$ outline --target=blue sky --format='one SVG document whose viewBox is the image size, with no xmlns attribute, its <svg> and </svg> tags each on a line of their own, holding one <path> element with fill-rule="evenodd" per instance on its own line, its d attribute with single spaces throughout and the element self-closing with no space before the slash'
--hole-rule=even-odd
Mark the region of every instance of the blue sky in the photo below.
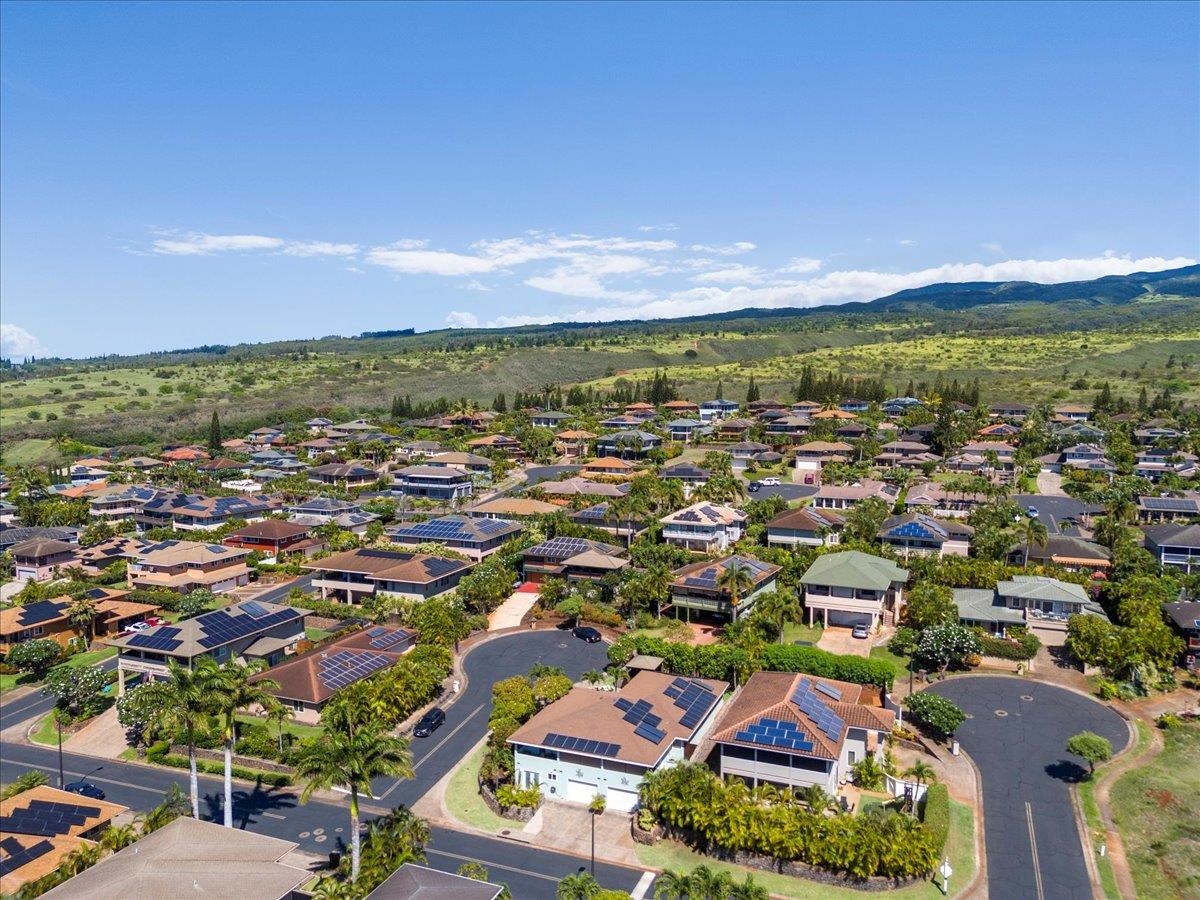
<svg viewBox="0 0 1200 900">
<path fill-rule="evenodd" d="M 4 3 L 0 41 L 0 294 L 4 353 L 74 356 L 397 328 L 694 314 L 750 306 L 805 306 L 867 299 L 934 281 L 1026 278 L 1051 282 L 1186 264 L 1198 255 L 1200 116 L 1198 4 L 1184 3 L 735 5 L 103 4 Z"/>
</svg>

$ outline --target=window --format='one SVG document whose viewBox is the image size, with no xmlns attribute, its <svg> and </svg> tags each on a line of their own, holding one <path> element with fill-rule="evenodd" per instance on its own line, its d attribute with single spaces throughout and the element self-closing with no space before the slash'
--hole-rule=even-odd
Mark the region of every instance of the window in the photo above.
<svg viewBox="0 0 1200 900">
<path fill-rule="evenodd" d="M 848 750 L 848 763 L 853 766 L 857 760 L 857 756 L 856 751 L 852 750 Z"/>
</svg>

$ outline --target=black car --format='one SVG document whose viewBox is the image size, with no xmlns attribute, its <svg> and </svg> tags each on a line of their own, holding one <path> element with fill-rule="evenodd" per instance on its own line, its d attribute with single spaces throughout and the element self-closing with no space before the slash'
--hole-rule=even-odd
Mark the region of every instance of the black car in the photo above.
<svg viewBox="0 0 1200 900">
<path fill-rule="evenodd" d="M 758 492 L 761 486 L 759 482 L 755 481 L 748 484 L 748 491 L 753 493 L 754 492 Z"/>
<path fill-rule="evenodd" d="M 415 736 L 422 737 L 427 737 L 445 722 L 445 712 L 441 709 L 435 707 L 427 712 L 416 725 L 413 732 Z"/>
<path fill-rule="evenodd" d="M 64 785 L 63 790 L 78 794 L 87 798 L 97 800 L 104 800 L 106 796 L 104 791 L 94 784 L 87 781 L 76 781 Z"/>
<path fill-rule="evenodd" d="M 596 643 L 602 641 L 602 635 L 597 629 L 586 626 L 578 626 L 573 629 L 573 633 L 575 637 L 589 643 Z"/>
</svg>

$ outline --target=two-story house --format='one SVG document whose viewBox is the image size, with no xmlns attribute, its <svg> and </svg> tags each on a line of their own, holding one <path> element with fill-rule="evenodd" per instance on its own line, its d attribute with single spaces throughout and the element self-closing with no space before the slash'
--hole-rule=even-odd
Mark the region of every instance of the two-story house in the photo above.
<svg viewBox="0 0 1200 900">
<path fill-rule="evenodd" d="M 910 554 L 940 557 L 945 556 L 968 556 L 974 529 L 964 523 L 948 519 L 940 519 L 920 513 L 907 512 L 886 519 L 876 537 L 899 555 L 907 558 Z"/>
<path fill-rule="evenodd" d="M 454 502 L 471 496 L 473 489 L 472 477 L 462 470 L 449 466 L 415 465 L 402 468 L 393 473 L 392 493 L 402 496 L 448 502 Z"/>
<path fill-rule="evenodd" d="M 959 611 L 959 622 L 966 625 L 983 627 L 995 636 L 1003 637 L 1009 627 L 1064 623 L 1073 615 L 1086 614 L 1108 619 L 1103 610 L 1079 585 L 1044 576 L 1030 576 L 1018 575 L 1009 580 L 998 582 L 994 590 L 965 588 L 953 590 L 953 599 Z"/>
<path fill-rule="evenodd" d="M 582 581 L 596 581 L 613 572 L 619 572 L 630 565 L 627 555 L 628 551 L 619 547 L 581 538 L 561 536 L 549 539 L 522 552 L 522 575 L 526 582 L 540 583 L 551 578 L 559 578 L 569 582 Z"/>
<path fill-rule="evenodd" d="M 312 585 L 321 591 L 321 598 L 350 603 L 359 603 L 378 594 L 419 601 L 427 600 L 453 590 L 474 565 L 461 560 L 426 554 L 377 549 L 357 548 L 303 564 L 303 569 L 317 573 Z"/>
<path fill-rule="evenodd" d="M 663 529 L 662 536 L 665 543 L 696 552 L 713 553 L 726 551 L 744 536 L 747 522 L 747 514 L 735 508 L 707 502 L 700 502 L 660 518 Z"/>
<path fill-rule="evenodd" d="M 791 549 L 800 546 L 828 546 L 838 544 L 845 519 L 836 513 L 828 510 L 808 507 L 800 507 L 783 511 L 767 523 L 767 546 Z"/>
<path fill-rule="evenodd" d="M 250 551 L 234 547 L 189 541 L 167 540 L 137 548 L 131 548 L 126 554 L 128 561 L 127 576 L 131 588 L 162 588 L 185 594 L 201 588 L 217 593 L 224 593 L 249 583 L 249 568 L 246 561 Z"/>
<path fill-rule="evenodd" d="M 735 415 L 740 410 L 740 405 L 736 402 L 723 399 L 716 399 L 702 402 L 699 407 L 699 417 L 704 423 L 709 423 Z"/>
<path fill-rule="evenodd" d="M 14 581 L 48 581 L 56 577 L 61 570 L 73 565 L 77 562 L 78 545 L 54 539 L 37 538 L 14 545 L 10 550 L 14 560 Z"/>
<path fill-rule="evenodd" d="M 1200 602 L 1180 600 L 1163 604 L 1162 609 L 1167 619 L 1185 641 L 1185 648 L 1181 662 L 1185 669 L 1194 672 L 1200 665 Z"/>
<path fill-rule="evenodd" d="M 311 468 L 307 471 L 306 476 L 309 481 L 318 484 L 346 488 L 364 487 L 375 483 L 380 477 L 379 473 L 373 469 L 359 462 L 350 462 L 346 463 L 332 463 Z"/>
<path fill-rule="evenodd" d="M 438 543 L 477 562 L 499 550 L 505 543 L 518 535 L 524 530 L 524 526 L 517 522 L 501 518 L 473 517 L 452 514 L 422 522 L 404 523 L 387 529 L 388 539 L 394 544 L 414 546 L 430 543 Z"/>
<path fill-rule="evenodd" d="M 1144 527 L 1145 547 L 1155 558 L 1161 566 L 1182 569 L 1188 576 L 1194 571 L 1200 571 L 1200 525 L 1192 524 L 1161 524 Z"/>
<path fill-rule="evenodd" d="M 742 618 L 750 612 L 759 597 L 776 591 L 780 567 L 749 557 L 734 555 L 713 561 L 699 561 L 674 570 L 669 603 L 676 613 L 682 610 L 689 621 L 694 612 L 728 622 Z M 742 570 L 746 579 L 737 587 L 728 574 L 731 569 Z"/>
<path fill-rule="evenodd" d="M 824 625 L 856 626 L 863 623 L 873 630 L 880 624 L 892 624 L 900 618 L 904 604 L 904 589 L 909 573 L 891 561 L 858 551 L 844 551 L 818 557 L 800 578 L 810 625 L 819 613 Z"/>
<path fill-rule="evenodd" d="M 617 457 L 623 459 L 645 459 L 651 451 L 662 447 L 662 437 L 640 430 L 630 429 L 603 435 L 596 440 L 596 455 L 600 457 Z"/>
</svg>

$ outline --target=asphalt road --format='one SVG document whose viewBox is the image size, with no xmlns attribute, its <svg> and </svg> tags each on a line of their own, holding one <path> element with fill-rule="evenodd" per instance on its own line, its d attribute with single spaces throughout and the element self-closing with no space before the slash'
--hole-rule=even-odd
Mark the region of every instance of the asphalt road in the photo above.
<svg viewBox="0 0 1200 900">
<path fill-rule="evenodd" d="M 761 500 L 773 496 L 780 496 L 786 501 L 791 502 L 815 495 L 818 490 L 818 486 L 786 483 L 775 486 L 760 485 L 757 491 L 747 493 L 747 498 Z"/>
<path fill-rule="evenodd" d="M 309 593 L 313 582 L 316 577 L 316 572 L 286 582 L 255 596 L 255 600 L 266 602 L 279 602 L 286 597 L 293 589 L 299 587 L 304 593 Z"/>
<path fill-rule="evenodd" d="M 1100 507 L 1086 504 L 1074 498 L 1065 496 L 1052 496 L 1032 494 L 1019 494 L 1013 496 L 1013 500 L 1023 511 L 1032 506 L 1039 510 L 1039 519 L 1045 524 L 1049 534 L 1079 537 L 1079 531 L 1076 525 L 1084 515 L 1102 512 Z"/>
<path fill-rule="evenodd" d="M 52 698 L 42 694 L 40 686 L 38 688 L 14 701 L 0 703 L 0 730 L 21 722 L 36 716 L 43 716 L 53 708 L 54 702 Z M 97 667 L 103 671 L 115 671 L 117 662 L 115 656 L 101 662 Z"/>
<path fill-rule="evenodd" d="M 447 705 L 447 723 L 429 738 L 413 740 L 415 780 L 373 784 L 378 799 L 366 803 L 387 808 L 413 803 L 464 757 L 485 732 L 493 681 L 525 672 L 537 661 L 561 666 L 575 677 L 606 662 L 606 644 L 587 645 L 564 632 L 549 629 L 512 635 L 480 645 L 466 656 L 467 685 L 455 702 Z M 427 851 L 429 866 L 453 872 L 465 861 L 478 861 L 488 868 L 493 880 L 507 882 L 517 898 L 553 898 L 558 879 L 587 863 L 578 857 L 542 850 L 523 843 L 436 828 Z M 316 801 L 302 806 L 294 789 L 255 788 L 234 784 L 234 826 L 296 842 L 303 850 L 323 854 L 333 849 L 344 849 L 349 814 L 344 806 Z M 187 790 L 186 773 L 65 752 L 63 760 L 67 782 L 102 767 L 88 778 L 102 787 L 110 799 L 142 812 L 155 806 L 173 782 Z M 6 783 L 33 767 L 47 772 L 57 784 L 57 751 L 51 748 L 6 744 L 0 753 L 0 782 Z M 202 818 L 221 821 L 223 789 L 220 778 L 200 776 Z M 642 875 L 642 870 L 597 863 L 596 876 L 606 886 L 631 891 Z M 41 694 L 27 696 L 2 710 L 15 722 L 33 715 L 27 704 Z"/>
<path fill-rule="evenodd" d="M 958 731 L 957 738 L 976 763 L 982 775 L 989 898 L 997 900 L 1090 900 L 1092 892 L 1068 786 L 1086 773 L 1084 763 L 1064 750 L 1069 736 L 1088 729 L 1110 739 L 1116 754 L 1130 739 L 1125 722 L 1112 709 L 1076 693 L 1050 685 L 1013 678 L 971 677 L 947 681 L 929 688 L 955 702 L 971 716 Z"/>
</svg>

